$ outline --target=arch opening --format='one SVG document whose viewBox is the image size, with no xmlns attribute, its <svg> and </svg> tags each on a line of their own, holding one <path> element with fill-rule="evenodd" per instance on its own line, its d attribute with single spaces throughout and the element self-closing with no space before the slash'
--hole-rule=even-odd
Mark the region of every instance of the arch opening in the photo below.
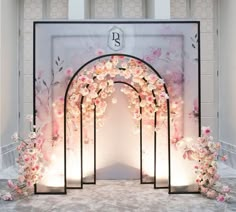
<svg viewBox="0 0 236 212">
<path fill-rule="evenodd" d="M 105 99 L 111 96 L 114 91 L 114 84 L 125 84 L 124 93 L 128 96 L 129 104 L 134 121 L 139 124 L 140 162 L 140 183 L 151 183 L 156 187 L 158 160 L 156 153 L 158 134 L 160 130 L 161 116 L 166 118 L 162 120 L 166 130 L 165 135 L 167 149 L 169 149 L 170 143 L 170 131 L 169 102 L 167 89 L 165 84 L 159 73 L 150 65 L 141 59 L 130 55 L 120 54 L 110 54 L 101 56 L 93 59 L 84 64 L 73 76 L 70 81 L 66 90 L 64 101 L 64 126 L 65 140 L 67 147 L 66 153 L 67 157 L 66 165 L 67 177 L 67 188 L 82 188 L 84 184 L 95 184 L 97 168 L 96 163 L 96 151 L 97 127 L 102 124 L 101 119 L 105 113 L 107 105 Z M 93 162 L 92 167 L 90 164 L 90 173 L 86 177 L 87 172 L 85 167 L 87 163 L 84 159 L 85 145 L 92 144 L 90 150 L 92 154 Z M 152 153 L 153 163 L 150 167 L 150 158 L 144 150 L 144 146 L 148 141 L 152 149 L 148 151 Z M 167 164 L 164 174 L 165 178 L 160 187 L 168 187 L 168 178 L 169 168 Z M 149 138 L 144 139 L 144 126 L 148 128 L 152 133 L 152 140 Z M 168 151 L 165 154 L 167 163 L 169 158 Z M 146 157 L 148 162 L 143 162 Z M 76 151 L 72 154 L 71 155 L 71 151 Z M 151 177 L 149 173 L 153 173 Z M 77 152 L 77 159 L 72 157 L 76 157 Z M 136 95 L 132 92 L 135 91 Z M 144 144 L 143 140 L 146 140 Z"/>
</svg>

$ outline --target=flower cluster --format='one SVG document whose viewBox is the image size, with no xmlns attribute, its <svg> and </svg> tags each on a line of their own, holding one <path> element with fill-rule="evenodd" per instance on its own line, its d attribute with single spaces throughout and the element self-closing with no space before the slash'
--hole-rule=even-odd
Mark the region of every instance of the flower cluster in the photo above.
<svg viewBox="0 0 236 212">
<path fill-rule="evenodd" d="M 184 152 L 183 156 L 185 160 L 186 159 L 197 161 L 197 164 L 194 166 L 195 172 L 197 175 L 196 182 L 198 185 L 201 193 L 209 198 L 216 198 L 218 201 L 223 202 L 229 200 L 230 196 L 229 197 L 230 189 L 228 186 L 222 185 L 219 181 L 220 176 L 217 172 L 217 160 L 220 159 L 224 162 L 227 158 L 227 156 L 219 156 L 218 152 L 220 148 L 220 143 L 213 141 L 213 137 L 211 135 L 211 129 L 208 127 L 202 127 L 202 136 L 195 141 L 191 139 L 186 139 L 182 141 L 184 145 Z"/>
<path fill-rule="evenodd" d="M 2 200 L 12 200 L 20 196 L 28 196 L 32 192 L 32 188 L 34 184 L 38 183 L 42 177 L 43 171 L 43 167 L 42 160 L 43 156 L 41 150 L 41 145 L 39 145 L 38 140 L 39 136 L 38 133 L 34 132 L 34 128 L 32 124 L 33 118 L 32 114 L 25 117 L 30 122 L 30 131 L 27 137 L 23 138 L 19 137 L 17 133 L 13 134 L 12 138 L 15 142 L 19 142 L 18 147 L 17 145 L 18 157 L 16 161 L 18 163 L 19 169 L 18 178 L 16 182 L 8 180 L 8 186 L 11 191 L 1 196 Z"/>
<path fill-rule="evenodd" d="M 154 114 L 166 114 L 166 101 L 169 97 L 166 93 L 164 87 L 164 81 L 154 74 L 150 74 L 147 66 L 138 60 L 132 58 L 128 59 L 122 56 L 113 56 L 108 59 L 102 60 L 83 71 L 83 74 L 76 76 L 71 85 L 68 93 L 67 106 L 67 121 L 71 123 L 79 122 L 74 120 L 78 120 L 82 111 L 84 127 L 85 126 L 90 124 L 93 118 L 93 113 L 96 106 L 96 110 L 97 126 L 99 127 L 103 126 L 103 119 L 107 106 L 107 99 L 112 95 L 115 90 L 115 85 L 116 81 L 125 82 L 124 86 L 120 90 L 128 96 L 129 104 L 134 120 L 138 121 L 141 119 L 145 119 L 146 125 L 150 125 L 154 127 Z M 117 99 L 112 99 L 112 103 L 116 103 Z"/>
</svg>

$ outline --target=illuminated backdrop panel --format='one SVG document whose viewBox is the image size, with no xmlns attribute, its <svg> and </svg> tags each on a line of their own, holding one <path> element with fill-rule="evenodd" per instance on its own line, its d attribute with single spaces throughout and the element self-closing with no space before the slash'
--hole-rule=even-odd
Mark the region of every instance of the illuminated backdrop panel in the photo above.
<svg viewBox="0 0 236 212">
<path fill-rule="evenodd" d="M 200 54 L 199 22 L 189 21 L 168 22 L 148 21 L 137 21 L 93 22 L 34 22 L 34 102 L 35 124 L 42 130 L 43 149 L 46 174 L 36 188 L 36 193 L 65 193 L 67 188 L 82 188 L 84 184 L 95 184 L 97 179 L 140 179 L 141 183 L 154 184 L 154 188 L 169 188 L 169 193 L 194 192 L 198 191 L 195 181 L 195 176 L 191 161 L 184 160 L 181 152 L 178 148 L 178 142 L 185 137 L 198 138 L 200 131 Z"/>
</svg>

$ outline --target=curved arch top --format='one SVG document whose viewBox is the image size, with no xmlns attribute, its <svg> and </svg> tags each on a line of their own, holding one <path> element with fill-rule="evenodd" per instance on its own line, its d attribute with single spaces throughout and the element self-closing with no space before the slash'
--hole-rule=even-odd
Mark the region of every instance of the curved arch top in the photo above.
<svg viewBox="0 0 236 212">
<path fill-rule="evenodd" d="M 67 88 L 65 94 L 65 98 L 67 98 L 68 91 L 70 87 L 70 86 L 74 79 L 79 73 L 84 68 L 91 63 L 102 58 L 114 56 L 122 56 L 135 59 L 142 62 L 143 63 L 147 66 L 161 79 L 163 79 L 159 72 L 157 72 L 155 68 L 147 62 L 140 58 L 132 55 L 120 53 L 112 53 L 110 54 L 105 54 L 94 58 L 90 60 L 80 67 L 74 74 L 70 80 L 67 86 Z M 166 84 L 163 84 L 165 91 L 169 96 L 168 90 L 166 86 Z"/>
</svg>

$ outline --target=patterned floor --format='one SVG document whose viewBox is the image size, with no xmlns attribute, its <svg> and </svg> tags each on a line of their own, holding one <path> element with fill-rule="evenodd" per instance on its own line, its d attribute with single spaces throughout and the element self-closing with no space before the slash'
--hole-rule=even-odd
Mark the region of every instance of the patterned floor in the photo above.
<svg viewBox="0 0 236 212">
<path fill-rule="evenodd" d="M 236 212 L 236 195 L 230 203 L 219 203 L 215 201 L 204 198 L 200 195 L 196 194 L 172 195 L 174 194 L 169 195 L 167 190 L 154 190 L 152 185 L 140 185 L 138 181 L 98 181 L 97 185 L 86 185 L 83 190 L 69 190 L 67 195 L 35 195 L 27 199 L 9 202 L 0 201 L 0 212 L 14 212 L 16 211 L 23 212 L 89 212 L 93 211 L 100 212 L 131 212 L 135 211 L 140 212 Z M 236 186 L 236 179 L 226 179 L 225 181 L 233 187 L 235 192 Z M 3 189 L 3 180 L 0 185 Z"/>
<path fill-rule="evenodd" d="M 138 181 L 97 181 L 97 185 L 86 185 L 83 190 L 69 190 L 67 195 L 35 195 L 27 199 L 9 202 L 0 201 L 0 212 L 80 212 L 138 212 L 236 212 L 236 170 L 229 167 L 223 164 L 219 164 L 219 172 L 223 181 L 230 185 L 234 193 L 232 201 L 229 203 L 219 203 L 214 200 L 207 199 L 198 194 L 172 195 L 174 194 L 169 195 L 167 190 L 154 190 L 152 185 L 140 185 Z M 16 178 L 16 174 L 17 170 L 14 168 L 10 168 L 0 172 L 0 193 L 6 189 L 6 179 L 12 178 Z"/>
</svg>

